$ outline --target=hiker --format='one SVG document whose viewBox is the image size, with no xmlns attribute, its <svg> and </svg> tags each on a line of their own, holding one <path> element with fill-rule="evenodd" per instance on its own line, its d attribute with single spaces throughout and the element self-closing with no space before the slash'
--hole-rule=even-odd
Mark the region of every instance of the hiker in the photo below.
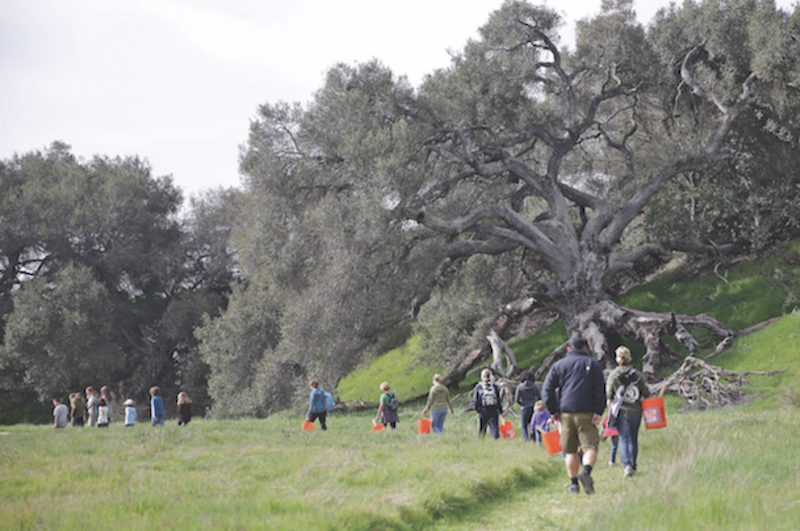
<svg viewBox="0 0 800 531">
<path fill-rule="evenodd" d="M 68 423 L 68 418 L 69 412 L 67 406 L 62 403 L 60 399 L 54 398 L 52 402 L 54 406 L 53 414 L 54 418 L 54 428 L 65 428 Z"/>
<path fill-rule="evenodd" d="M 551 419 L 550 413 L 546 409 L 545 404 L 543 400 L 537 400 L 534 406 L 534 410 L 530 424 L 530 430 L 531 436 L 536 443 L 541 447 L 543 446 L 543 442 L 542 433 L 546 433 L 548 430 L 548 423 Z"/>
<path fill-rule="evenodd" d="M 501 407 L 501 399 L 500 390 L 497 385 L 491 381 L 492 375 L 492 371 L 487 368 L 482 371 L 481 376 L 481 380 L 476 386 L 474 392 L 474 407 L 478 414 L 479 424 L 479 437 L 484 437 L 488 426 L 494 439 L 500 439 L 499 426 L 499 418 Z"/>
<path fill-rule="evenodd" d="M 587 495 L 594 493 L 594 484 L 591 472 L 596 463 L 599 443 L 599 434 L 597 428 L 606 405 L 606 395 L 602 368 L 598 362 L 587 354 L 588 344 L 581 336 L 573 336 L 568 342 L 568 354 L 552 366 L 543 385 L 543 400 L 553 419 L 561 423 L 560 442 L 565 454 L 566 469 L 571 482 L 567 492 L 572 494 L 580 492 L 579 481 Z M 578 454 L 582 450 L 582 458 Z"/>
<path fill-rule="evenodd" d="M 534 377 L 530 370 L 525 370 L 520 374 L 521 382 L 516 388 L 515 393 L 515 402 L 521 406 L 521 411 L 520 409 L 523 436 L 525 441 L 529 441 L 529 429 L 534 410 L 534 406 L 541 398 L 541 394 L 539 389 L 534 380 Z M 531 433 L 530 440 L 535 440 L 535 436 Z"/>
<path fill-rule="evenodd" d="M 113 413 L 113 406 L 112 404 L 113 398 L 108 386 L 102 386 L 100 390 L 100 395 L 105 401 L 108 409 L 108 413 L 107 417 L 109 422 L 111 421 Z"/>
<path fill-rule="evenodd" d="M 326 422 L 327 412 L 327 400 L 324 390 L 320 388 L 318 380 L 312 379 L 309 383 L 309 385 L 312 390 L 310 394 L 310 405 L 306 417 L 307 421 L 312 423 L 318 418 L 323 431 L 327 430 Z"/>
<path fill-rule="evenodd" d="M 151 402 L 150 400 L 151 408 L 151 424 L 153 427 L 157 426 L 164 426 L 165 420 L 165 412 L 163 399 L 161 395 L 161 390 L 157 385 L 150 388 Z"/>
<path fill-rule="evenodd" d="M 84 418 L 86 414 L 86 403 L 81 393 L 77 392 L 70 393 L 71 422 L 73 427 L 84 427 Z"/>
<path fill-rule="evenodd" d="M 101 397 L 98 403 L 98 409 L 97 428 L 108 428 L 109 424 L 109 413 L 110 409 L 105 399 Z"/>
<path fill-rule="evenodd" d="M 383 393 L 380 398 L 378 408 L 375 419 L 373 419 L 373 425 L 378 424 L 379 419 L 384 425 L 388 425 L 394 430 L 399 419 L 398 411 L 399 401 L 395 394 L 389 390 L 391 389 L 389 382 L 381 382 L 380 389 Z"/>
<path fill-rule="evenodd" d="M 92 386 L 86 387 L 86 403 L 88 422 L 88 427 L 95 427 L 97 424 L 99 401 L 99 394 Z"/>
<path fill-rule="evenodd" d="M 623 467 L 625 477 L 633 477 L 637 471 L 638 445 L 638 435 L 642 414 L 642 400 L 650 395 L 644 376 L 632 366 L 632 359 L 630 351 L 627 347 L 621 346 L 616 349 L 616 362 L 618 366 L 609 376 L 607 382 L 607 391 L 610 406 L 612 401 L 621 400 L 617 417 L 616 428 L 619 434 L 619 446 L 621 463 Z"/>
<path fill-rule="evenodd" d="M 191 421 L 192 415 L 192 402 L 187 393 L 181 390 L 177 396 L 178 420 L 178 426 L 186 425 Z"/>
<path fill-rule="evenodd" d="M 442 434 L 443 430 L 443 426 L 449 409 L 451 414 L 455 414 L 451 403 L 449 389 L 442 383 L 443 377 L 438 373 L 433 376 L 432 386 L 429 391 L 426 405 L 424 409 L 421 413 L 421 416 L 425 416 L 429 411 L 431 416 L 431 428 L 434 433 Z"/>
<path fill-rule="evenodd" d="M 137 412 L 134 401 L 130 398 L 124 401 L 125 411 L 125 417 L 124 426 L 129 427 L 134 426 L 137 418 Z"/>
</svg>

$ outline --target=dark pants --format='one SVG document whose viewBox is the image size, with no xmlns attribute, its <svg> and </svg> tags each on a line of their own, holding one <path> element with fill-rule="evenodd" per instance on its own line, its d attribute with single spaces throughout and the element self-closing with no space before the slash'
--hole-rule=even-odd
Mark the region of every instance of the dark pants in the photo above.
<svg viewBox="0 0 800 531">
<path fill-rule="evenodd" d="M 491 409 L 489 410 L 484 410 L 479 413 L 479 437 L 485 436 L 485 433 L 488 426 L 494 439 L 499 439 L 500 436 L 499 431 L 499 412 L 495 409 Z"/>
<path fill-rule="evenodd" d="M 313 423 L 315 420 L 319 419 L 320 425 L 323 431 L 327 430 L 326 423 L 327 411 L 319 413 L 311 413 L 308 418 L 309 422 Z"/>
<path fill-rule="evenodd" d="M 525 441 L 529 440 L 529 431 L 531 419 L 533 415 L 534 411 L 534 406 L 525 406 L 521 408 L 521 416 L 522 428 L 523 436 Z M 530 439 L 534 440 L 535 438 L 533 433 L 530 433 Z"/>
</svg>

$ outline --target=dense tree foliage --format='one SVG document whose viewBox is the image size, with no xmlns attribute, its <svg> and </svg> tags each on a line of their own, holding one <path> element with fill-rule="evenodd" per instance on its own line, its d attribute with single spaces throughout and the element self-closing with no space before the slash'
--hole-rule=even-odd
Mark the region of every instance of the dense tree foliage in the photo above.
<svg viewBox="0 0 800 531">
<path fill-rule="evenodd" d="M 154 383 L 169 389 L 182 384 L 202 400 L 206 396 L 205 367 L 199 359 L 193 332 L 204 314 L 216 315 L 224 306 L 233 276 L 234 257 L 228 253 L 227 240 L 234 216 L 224 211 L 236 212 L 234 195 L 223 193 L 195 200 L 184 222 L 177 215 L 183 197 L 168 178 L 153 178 L 147 163 L 135 157 L 113 159 L 98 156 L 87 162 L 75 158 L 66 144 L 54 143 L 48 150 L 16 156 L 0 164 L 0 318 L 4 324 L 0 357 L 0 369 L 5 389 L 24 393 L 33 389 L 40 398 L 81 390 L 88 385 L 110 384 L 118 394 L 142 395 Z"/>
<path fill-rule="evenodd" d="M 770 0 L 707 0 L 663 9 L 646 29 L 636 21 L 631 0 L 605 0 L 600 15 L 579 22 L 574 50 L 560 45 L 560 16 L 549 8 L 507 0 L 445 68 L 431 73 L 417 89 L 376 61 L 358 65 L 335 65 L 309 104 L 270 103 L 259 107 L 241 156 L 244 190 L 217 190 L 194 199 L 181 217 L 181 195 L 168 177 L 153 178 L 147 163 L 135 157 L 76 159 L 64 143 L 0 162 L 0 372 L 4 389 L 32 388 L 40 397 L 104 383 L 119 384 L 119 393 L 142 393 L 152 384 L 186 389 L 201 403 L 212 402 L 218 416 L 265 415 L 288 406 L 295 393 L 305 397 L 307 379 L 320 378 L 328 389 L 365 358 L 401 343 L 414 331 L 421 335 L 429 356 L 456 362 L 500 320 L 507 334 L 511 307 L 560 316 L 569 332 L 586 335 L 597 358 L 604 361 L 623 336 L 646 345 L 645 372 L 655 378 L 663 360 L 675 357 L 661 337 L 672 334 L 691 351 L 699 347 L 685 327 L 700 324 L 722 337 L 735 331 L 704 317 L 645 314 L 619 306 L 610 299 L 626 273 L 682 250 L 723 260 L 727 252 L 761 250 L 799 230 L 795 204 L 800 197 L 800 43 L 800 14 L 783 13 Z"/>
<path fill-rule="evenodd" d="M 505 3 L 447 68 L 432 73 L 416 91 L 375 61 L 355 67 L 336 65 L 310 105 L 262 105 L 241 164 L 247 178 L 248 224 L 237 233 L 247 285 L 234 296 L 236 311 L 207 326 L 203 349 L 214 374 L 213 397 L 253 391 L 278 375 L 299 380 L 321 375 L 331 385 L 409 316 L 420 316 L 430 347 L 448 354 L 486 331 L 485 315 L 494 315 L 496 306 L 515 298 L 533 297 L 540 309 L 557 312 L 570 332 L 583 332 L 601 361 L 623 334 L 647 345 L 645 371 L 655 377 L 663 357 L 672 355 L 660 338 L 670 333 L 692 350 L 699 347 L 683 325 L 701 324 L 722 335 L 734 332 L 720 323 L 687 316 L 649 316 L 615 305 L 608 294 L 618 275 L 646 259 L 679 249 L 715 253 L 761 246 L 758 230 L 779 239 L 797 222 L 788 207 L 797 195 L 795 162 L 791 155 L 764 165 L 768 153 L 796 151 L 797 41 L 789 17 L 770 2 L 747 0 L 689 3 L 662 11 L 647 30 L 637 23 L 630 0 L 605 1 L 600 16 L 579 23 L 575 50 L 559 46 L 560 17 L 550 9 L 512 0 Z M 249 316 L 260 316 L 257 331 L 243 345 L 235 332 L 226 340 L 212 330 L 250 330 Z M 282 407 L 263 395 L 242 414 Z M 212 360 L 221 350 L 228 353 L 223 363 Z M 445 340 L 435 334 L 444 330 L 454 332 Z M 779 197 L 765 183 L 778 183 Z M 743 205 L 748 215 L 735 219 Z"/>
</svg>

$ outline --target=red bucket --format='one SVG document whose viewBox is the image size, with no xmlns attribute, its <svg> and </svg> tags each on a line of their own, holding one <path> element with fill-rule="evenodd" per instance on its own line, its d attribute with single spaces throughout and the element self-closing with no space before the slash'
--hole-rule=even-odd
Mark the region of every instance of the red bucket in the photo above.
<svg viewBox="0 0 800 531">
<path fill-rule="evenodd" d="M 509 421 L 504 422 L 506 423 L 500 424 L 499 429 L 502 439 L 515 439 L 515 432 L 513 426 L 513 422 Z"/>
<path fill-rule="evenodd" d="M 305 431 L 313 431 L 314 429 L 314 423 L 306 421 L 302 423 L 302 429 Z"/>
<path fill-rule="evenodd" d="M 430 419 L 420 418 L 418 421 L 418 434 L 426 434 L 430 433 L 431 427 L 431 423 Z"/>
<path fill-rule="evenodd" d="M 556 430 L 551 431 L 547 432 L 541 434 L 543 443 L 548 454 L 552 455 L 561 452 L 562 448 L 560 442 L 560 433 Z"/>
<path fill-rule="evenodd" d="M 372 431 L 376 431 L 375 432 L 383 430 L 385 428 L 385 424 L 377 424 L 372 426 Z"/>
<path fill-rule="evenodd" d="M 665 408 L 663 398 L 659 397 L 642 400 L 642 407 L 645 424 L 646 429 L 656 429 L 666 427 L 667 423 L 666 421 Z"/>
</svg>

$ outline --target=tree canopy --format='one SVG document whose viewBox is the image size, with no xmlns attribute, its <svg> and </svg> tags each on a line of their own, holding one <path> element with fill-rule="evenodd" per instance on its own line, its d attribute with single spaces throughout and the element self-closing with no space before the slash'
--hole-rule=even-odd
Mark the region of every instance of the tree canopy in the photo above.
<svg viewBox="0 0 800 531">
<path fill-rule="evenodd" d="M 578 22 L 574 47 L 561 44 L 561 17 L 551 8 L 507 0 L 453 59 L 414 88 L 376 60 L 357 65 L 335 64 L 308 104 L 277 102 L 259 106 L 240 156 L 244 190 L 218 190 L 194 199 L 180 215 L 181 195 L 168 177 L 153 177 L 147 162 L 137 157 L 76 159 L 64 143 L 0 162 L 0 377 L 15 386 L 28 384 L 42 397 L 105 379 L 120 381 L 127 391 L 142 392 L 156 381 L 187 387 L 222 416 L 265 415 L 286 407 L 312 376 L 330 388 L 368 356 L 388 350 L 418 332 L 431 357 L 451 363 L 449 384 L 456 385 L 473 362 L 490 353 L 489 332 L 507 340 L 519 315 L 540 312 L 561 318 L 569 334 L 583 334 L 597 359 L 610 365 L 609 353 L 625 338 L 645 346 L 644 373 L 656 379 L 663 362 L 678 359 L 663 337 L 672 336 L 691 353 L 701 347 L 686 327 L 703 325 L 721 339 L 737 332 L 707 316 L 646 313 L 617 305 L 611 298 L 634 276 L 680 251 L 722 262 L 731 253 L 763 250 L 800 230 L 795 204 L 800 198 L 800 43 L 800 14 L 779 11 L 771 0 L 703 0 L 663 8 L 646 28 L 636 21 L 632 0 L 605 0 L 600 15 Z M 46 378 L 47 366 L 58 368 L 58 378 Z"/>
<path fill-rule="evenodd" d="M 722 336 L 735 332 L 720 323 L 692 316 L 648 315 L 613 304 L 609 293 L 619 274 L 647 259 L 680 250 L 714 255 L 760 245 L 758 226 L 777 239 L 797 226 L 788 204 L 797 197 L 796 122 L 798 55 L 796 22 L 769 2 L 747 0 L 689 3 L 662 10 L 647 29 L 636 21 L 630 0 L 605 1 L 600 16 L 579 22 L 575 50 L 560 45 L 558 13 L 548 8 L 515 1 L 506 1 L 447 67 L 431 73 L 417 90 L 376 61 L 356 66 L 336 65 L 310 104 L 262 104 L 241 160 L 249 195 L 247 225 L 236 232 L 247 286 L 233 297 L 241 306 L 268 300 L 261 315 L 271 329 L 256 342 L 227 349 L 231 355 L 266 374 L 288 364 L 292 378 L 323 377 L 333 384 L 368 352 L 385 344 L 438 293 L 433 306 L 460 314 L 466 335 L 486 334 L 486 318 L 502 303 L 529 298 L 535 308 L 556 312 L 570 332 L 586 336 L 596 357 L 604 361 L 622 335 L 647 345 L 645 371 L 654 378 L 663 359 L 672 356 L 661 336 L 674 335 L 691 351 L 699 347 L 684 326 L 697 323 Z M 481 286 L 493 289 L 479 298 L 481 309 L 442 303 L 461 299 Z M 748 219 L 734 220 L 743 189 L 749 190 Z M 234 315 L 223 315 L 216 326 L 245 317 L 240 307 Z M 782 196 L 777 203 L 765 183 L 779 183 Z M 787 155 L 762 170 L 775 148 Z M 210 364 L 220 382 L 225 380 L 223 364 Z"/>
<path fill-rule="evenodd" d="M 223 205 L 234 204 L 234 196 L 222 192 L 205 200 L 196 198 L 192 212 L 182 221 L 178 215 L 183 196 L 168 177 L 154 178 L 147 163 L 137 157 L 117 158 L 97 156 L 87 162 L 73 156 L 68 145 L 56 142 L 43 152 L 30 152 L 0 163 L 0 319 L 3 323 L 0 352 L 0 375 L 5 389 L 21 393 L 31 390 L 42 399 L 105 384 L 113 385 L 118 394 L 143 394 L 155 381 L 168 388 L 179 382 L 193 391 L 200 402 L 205 395 L 207 368 L 199 365 L 194 332 L 204 313 L 216 315 L 225 304 L 233 277 L 233 255 L 225 253 L 232 217 Z"/>
</svg>

